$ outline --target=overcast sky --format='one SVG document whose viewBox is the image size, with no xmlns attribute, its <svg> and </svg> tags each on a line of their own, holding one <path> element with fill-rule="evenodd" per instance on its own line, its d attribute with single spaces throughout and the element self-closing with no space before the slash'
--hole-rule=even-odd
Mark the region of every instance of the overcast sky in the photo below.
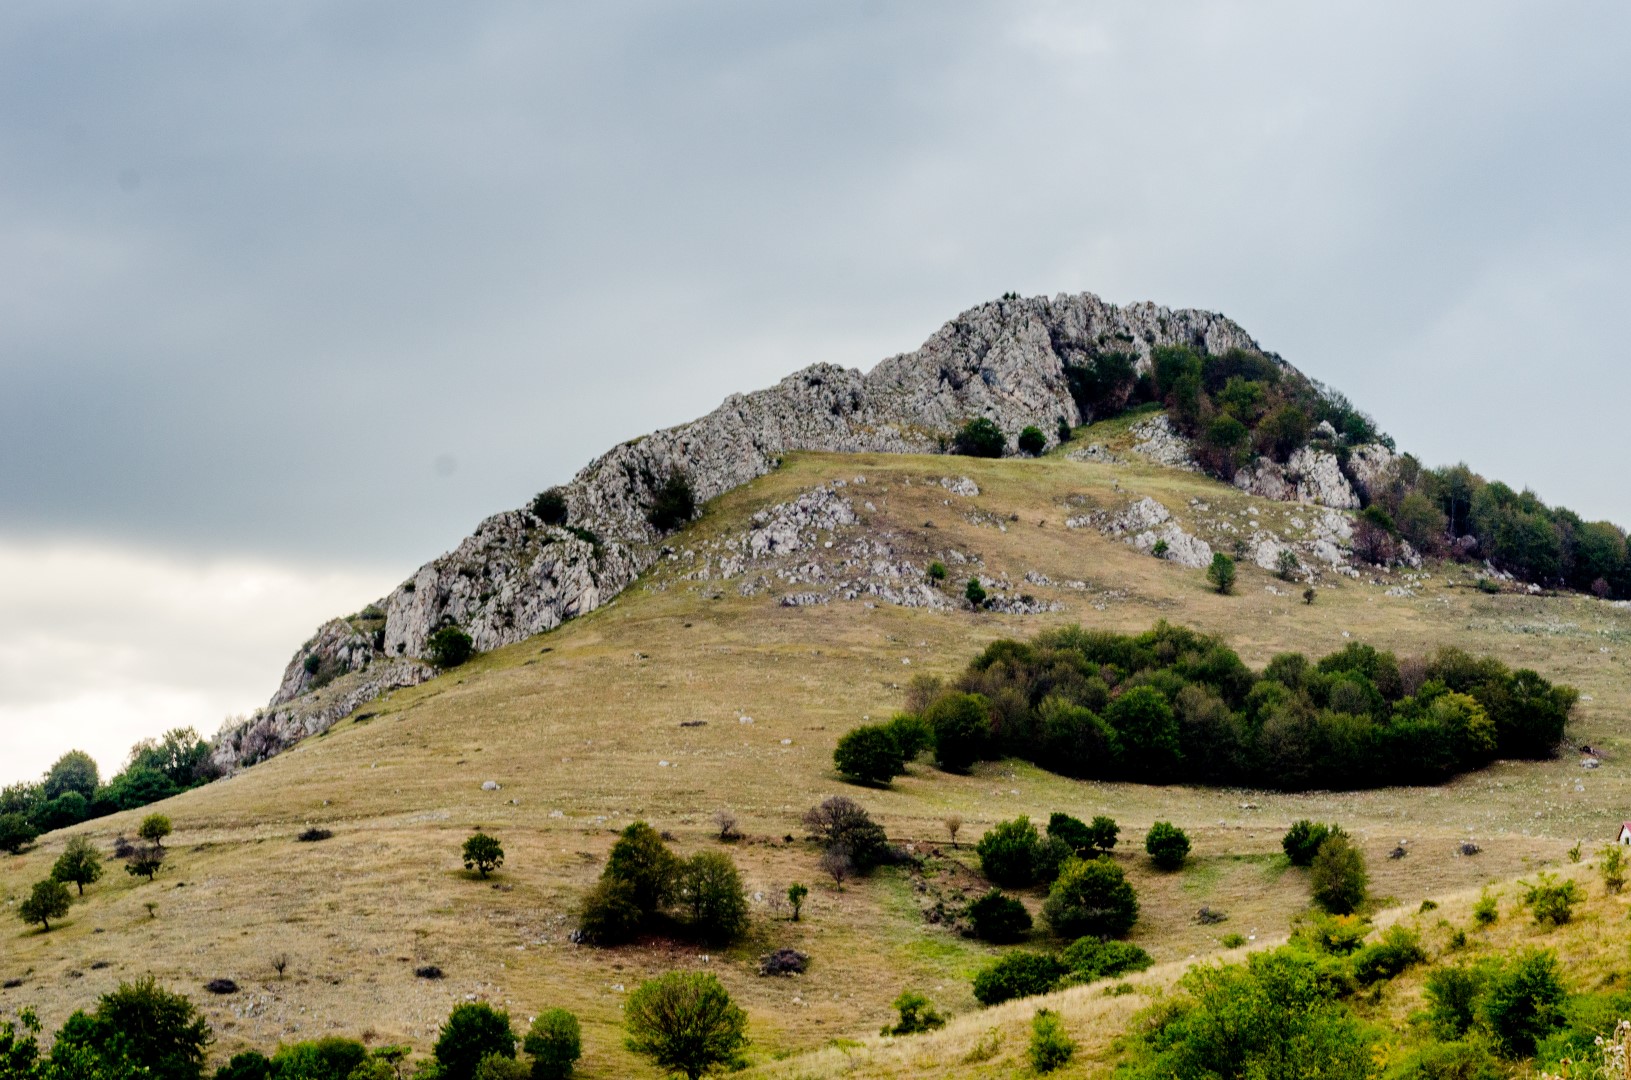
<svg viewBox="0 0 1631 1080">
<path fill-rule="evenodd" d="M 111 773 L 135 738 L 181 724 L 212 733 L 224 717 L 264 703 L 294 647 L 325 617 L 354 610 L 457 541 L 485 514 L 517 504 L 620 440 L 687 419 L 816 360 L 864 368 L 917 345 L 947 318 L 1003 292 L 1080 292 L 1223 311 L 1308 374 L 1340 387 L 1428 463 L 1460 461 L 1592 517 L 1631 523 L 1624 315 L 1631 251 L 1625 188 L 1631 157 L 1631 9 L 1624 4 L 1384 3 L 734 3 L 96 2 L 10 0 L 0 8 L 0 783 L 36 774 L 71 745 L 90 749 Z"/>
</svg>

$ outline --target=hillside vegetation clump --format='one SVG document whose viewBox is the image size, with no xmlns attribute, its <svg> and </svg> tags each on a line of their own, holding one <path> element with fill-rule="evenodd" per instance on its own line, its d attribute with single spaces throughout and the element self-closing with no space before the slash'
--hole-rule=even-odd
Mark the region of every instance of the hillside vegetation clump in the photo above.
<svg viewBox="0 0 1631 1080">
<path fill-rule="evenodd" d="M 1578 694 L 1533 672 L 1447 646 L 1421 658 L 1404 658 L 1355 642 L 1316 661 L 1295 652 L 1278 655 L 1255 673 L 1218 637 L 1162 622 L 1141 635 L 1123 635 L 1073 626 L 1042 633 L 1030 641 L 1000 640 L 987 647 L 954 682 L 933 696 L 919 714 L 932 733 L 936 763 L 946 770 L 965 771 L 977 761 L 1013 756 L 1072 777 L 1167 783 L 1241 784 L 1285 790 L 1352 789 L 1407 783 L 1436 783 L 1501 758 L 1548 758 L 1556 752 Z"/>
<path fill-rule="evenodd" d="M 220 771 L 211 758 L 210 746 L 193 728 L 176 728 L 159 739 L 144 739 L 133 746 L 124 768 L 104 785 L 95 761 L 83 751 L 68 751 L 36 782 L 15 783 L 0 789 L 0 850 L 17 854 L 40 834 L 166 799 L 219 777 Z"/>
</svg>

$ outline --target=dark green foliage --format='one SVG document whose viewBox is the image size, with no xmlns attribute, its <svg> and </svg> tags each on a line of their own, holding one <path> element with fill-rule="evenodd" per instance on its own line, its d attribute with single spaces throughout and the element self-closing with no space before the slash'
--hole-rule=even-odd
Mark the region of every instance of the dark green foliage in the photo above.
<svg viewBox="0 0 1631 1080">
<path fill-rule="evenodd" d="M 884 726 L 894 740 L 903 762 L 912 762 L 924 751 L 932 747 L 934 738 L 932 726 L 923 718 L 911 713 L 898 713 Z"/>
<path fill-rule="evenodd" d="M 465 841 L 462 850 L 463 866 L 468 870 L 474 869 L 484 880 L 495 869 L 502 867 L 504 860 L 504 852 L 498 840 L 490 835 L 478 832 Z"/>
<path fill-rule="evenodd" d="M 625 1008 L 626 1044 L 630 1050 L 648 1058 L 659 1068 L 695 1080 L 716 1069 L 733 1065 L 746 1042 L 746 1014 L 732 1002 L 727 992 L 714 975 L 689 972 L 671 972 L 644 983 L 629 996 Z"/>
<path fill-rule="evenodd" d="M 679 861 L 668 848 L 656 830 L 641 820 L 626 826 L 611 849 L 602 877 L 626 881 L 633 889 L 632 898 L 639 908 L 648 915 L 658 910 L 672 898 L 680 868 Z"/>
<path fill-rule="evenodd" d="M 1022 902 L 1004 895 L 1000 890 L 994 888 L 968 905 L 967 914 L 976 937 L 995 944 L 1010 944 L 1023 940 L 1030 932 L 1033 920 Z"/>
<path fill-rule="evenodd" d="M 103 871 L 101 855 L 89 839 L 83 836 L 74 836 L 69 839 L 62 854 L 53 865 L 52 878 L 60 882 L 75 884 L 81 896 L 85 885 L 93 883 L 101 878 Z"/>
<path fill-rule="evenodd" d="M 1180 829 L 1168 822 L 1157 821 L 1146 834 L 1145 849 L 1157 868 L 1169 871 L 1181 868 L 1188 856 L 1191 846 L 1187 835 Z"/>
<path fill-rule="evenodd" d="M 40 924 L 44 931 L 49 931 L 51 919 L 60 919 L 67 915 L 72 903 L 72 895 L 64 884 L 54 879 L 46 879 L 35 883 L 29 896 L 18 905 L 17 914 L 26 924 Z"/>
<path fill-rule="evenodd" d="M 1105 718 L 1115 734 L 1124 768 L 1133 775 L 1153 778 L 1174 772 L 1182 759 L 1179 725 L 1171 704 L 1160 691 L 1151 686 L 1137 686 L 1115 698 L 1105 712 Z"/>
<path fill-rule="evenodd" d="M 214 778 L 218 774 L 210 761 L 210 746 L 193 728 L 178 728 L 167 732 L 158 740 L 144 740 L 133 746 L 125 771 L 149 770 L 161 774 L 177 792 Z"/>
<path fill-rule="evenodd" d="M 947 569 L 944 563 L 937 561 L 933 561 L 927 567 L 926 574 L 930 581 L 938 583 L 946 580 L 948 573 Z"/>
<path fill-rule="evenodd" d="M 1067 982 L 1085 983 L 1147 969 L 1153 965 L 1153 960 L 1143 948 L 1123 941 L 1105 941 L 1091 937 L 1084 937 L 1073 943 L 1059 955 L 1068 970 Z"/>
<path fill-rule="evenodd" d="M 1219 594 L 1228 594 L 1232 592 L 1236 578 L 1235 562 L 1229 555 L 1219 552 L 1214 554 L 1212 561 L 1207 570 L 1207 577 Z"/>
<path fill-rule="evenodd" d="M 162 868 L 166 855 L 163 848 L 155 844 L 137 846 L 126 859 L 125 869 L 128 875 L 143 877 L 151 881 Z"/>
<path fill-rule="evenodd" d="M 43 783 L 43 793 L 46 799 L 55 799 L 70 792 L 75 792 L 87 800 L 93 799 L 100 785 L 100 775 L 96 761 L 83 751 L 74 750 L 65 754 L 55 762 L 45 776 Z"/>
<path fill-rule="evenodd" d="M 899 1018 L 897 1024 L 885 1026 L 880 1034 L 900 1036 L 935 1030 L 945 1025 L 945 1017 L 936 1010 L 932 1002 L 924 995 L 917 991 L 907 990 L 901 993 L 893 1003 Z"/>
<path fill-rule="evenodd" d="M 568 516 L 568 508 L 563 489 L 555 486 L 536 495 L 528 507 L 535 516 L 546 525 L 560 526 L 566 523 Z"/>
<path fill-rule="evenodd" d="M 1051 884 L 1057 877 L 1064 864 L 1076 856 L 1076 852 L 1062 840 L 1049 836 L 1042 836 L 1037 842 L 1032 851 L 1032 875 L 1034 883 L 1044 885 Z"/>
<path fill-rule="evenodd" d="M 978 694 L 955 693 L 945 695 L 933 702 L 923 714 L 933 733 L 933 747 L 936 764 L 949 771 L 964 772 L 975 762 L 986 756 L 990 739 L 989 705 L 984 697 Z"/>
<path fill-rule="evenodd" d="M 1124 936 L 1136 921 L 1139 907 L 1136 895 L 1120 867 L 1106 856 L 1090 860 L 1073 859 L 1064 866 L 1051 888 L 1043 910 L 1044 917 L 1055 934 L 1067 940 L 1087 936 L 1110 938 Z"/>
<path fill-rule="evenodd" d="M 1023 951 L 1012 951 L 1005 954 L 979 971 L 973 980 L 973 994 L 981 1004 L 989 1006 L 1017 998 L 1034 996 L 1051 992 L 1067 973 L 1066 967 L 1057 957 L 1047 954 Z"/>
<path fill-rule="evenodd" d="M 1001 458 L 1006 445 L 1006 438 L 998 427 L 989 419 L 981 417 L 970 420 L 959 430 L 953 441 L 954 452 L 959 455 L 986 458 Z"/>
<path fill-rule="evenodd" d="M 1524 905 L 1530 907 L 1534 921 L 1538 924 L 1556 927 L 1571 921 L 1574 905 L 1585 898 L 1577 882 L 1570 879 L 1559 880 L 1554 874 L 1542 871 L 1537 875 L 1536 883 L 1520 882 L 1525 889 L 1523 900 Z"/>
<path fill-rule="evenodd" d="M 977 609 L 983 606 L 987 598 L 987 593 L 977 578 L 970 578 L 965 587 L 965 598 L 972 607 Z"/>
<path fill-rule="evenodd" d="M 1365 900 L 1368 878 L 1363 855 L 1344 834 L 1338 833 L 1327 837 L 1320 846 L 1311 865 L 1310 881 L 1313 898 L 1320 907 L 1334 914 L 1349 914 Z"/>
<path fill-rule="evenodd" d="M 1119 828 L 1115 820 L 1105 815 L 1096 815 L 1088 825 L 1088 847 L 1084 854 L 1095 852 L 1107 854 L 1113 850 L 1118 840 Z"/>
<path fill-rule="evenodd" d="M 1445 1039 L 1458 1039 L 1467 1033 L 1477 1019 L 1478 1001 L 1487 983 L 1491 968 L 1486 964 L 1435 967 L 1427 976 L 1424 991 L 1428 1004 L 1428 1018 L 1435 1032 Z"/>
<path fill-rule="evenodd" d="M 1079 819 L 1061 812 L 1054 812 L 1050 816 L 1046 831 L 1048 836 L 1059 840 L 1068 845 L 1075 854 L 1088 854 L 1094 847 L 1092 833 L 1090 827 Z"/>
<path fill-rule="evenodd" d="M 891 860 L 892 856 L 883 828 L 871 820 L 869 814 L 858 804 L 844 796 L 832 796 L 805 813 L 803 821 L 810 834 L 830 852 L 842 852 L 856 871 L 864 873 Z"/>
<path fill-rule="evenodd" d="M 886 785 L 895 777 L 905 772 L 905 755 L 902 743 L 891 726 L 880 724 L 868 724 L 852 729 L 839 739 L 834 752 L 834 764 L 839 772 L 850 778 L 864 783 Z"/>
<path fill-rule="evenodd" d="M 678 900 L 688 915 L 692 932 L 707 942 L 723 945 L 731 943 L 743 933 L 748 923 L 748 906 L 739 872 L 730 857 L 718 851 L 703 851 L 692 856 L 684 865 L 679 877 Z"/>
<path fill-rule="evenodd" d="M 1066 1032 L 1058 1014 L 1046 1009 L 1039 1009 L 1033 1017 L 1028 1057 L 1034 1072 L 1041 1074 L 1050 1073 L 1066 1065 L 1074 1055 L 1075 1045 Z"/>
<path fill-rule="evenodd" d="M 26 817 L 19 813 L 0 814 L 0 849 L 11 854 L 18 854 L 34 842 L 38 836 L 38 832 Z"/>
<path fill-rule="evenodd" d="M 355 1040 L 334 1036 L 300 1042 L 279 1048 L 270 1061 L 270 1080 L 351 1080 L 356 1070 L 368 1060 L 369 1054 L 366 1046 Z"/>
<path fill-rule="evenodd" d="M 1282 848 L 1293 866 L 1311 866 L 1320 846 L 1329 835 L 1343 832 L 1338 826 L 1315 823 L 1307 819 L 1301 819 L 1293 824 L 1282 839 Z"/>
<path fill-rule="evenodd" d="M 1397 924 L 1385 930 L 1379 941 L 1363 946 L 1353 954 L 1351 965 L 1354 977 L 1360 985 L 1369 985 L 1395 977 L 1411 966 L 1424 961 L 1426 957 L 1417 934 L 1406 926 Z"/>
<path fill-rule="evenodd" d="M 580 910 L 580 929 L 589 941 L 602 945 L 613 945 L 628 941 L 638 934 L 647 915 L 636 899 L 635 886 L 629 882 L 618 878 L 603 877 L 586 894 Z"/>
<path fill-rule="evenodd" d="M 99 791 L 93 805 L 93 812 L 98 815 L 133 809 L 174 796 L 182 790 L 168 775 L 156 769 L 140 765 L 132 765 L 113 778 L 106 787 Z"/>
<path fill-rule="evenodd" d="M 1503 1080 L 1509 1074 L 1481 1040 L 1458 1041 L 1430 1043 L 1405 1055 L 1386 1075 L 1388 1080 Z"/>
<path fill-rule="evenodd" d="M 24 1007 L 15 1021 L 8 1019 L 0 1021 L 0 1080 L 33 1080 L 41 1075 L 40 1069 L 41 1061 L 37 1035 L 42 1030 L 37 1016 L 31 1009 Z"/>
<path fill-rule="evenodd" d="M 426 657 L 432 665 L 440 669 L 449 669 L 462 665 L 474 655 L 474 642 L 470 635 L 456 625 L 449 625 L 440 628 L 429 636 L 426 647 Z"/>
<path fill-rule="evenodd" d="M 1045 450 L 1047 443 L 1047 438 L 1040 428 L 1032 425 L 1024 427 L 1018 436 L 1017 443 L 1018 449 L 1023 453 L 1029 456 L 1038 456 Z"/>
<path fill-rule="evenodd" d="M 564 1009 L 552 1008 L 541 1013 L 533 1020 L 521 1047 L 533 1060 L 531 1074 L 534 1080 L 563 1080 L 570 1075 L 581 1054 L 581 1033 L 579 1021 L 574 1014 Z"/>
<path fill-rule="evenodd" d="M 214 1080 L 271 1080 L 271 1061 L 258 1051 L 250 1050 L 235 1054 L 227 1064 L 223 1065 L 217 1069 Z"/>
<path fill-rule="evenodd" d="M 1071 392 L 1085 420 L 1096 420 L 1115 415 L 1128 405 L 1137 383 L 1136 354 L 1123 351 L 1103 352 L 1083 363 L 1072 363 L 1065 369 Z"/>
<path fill-rule="evenodd" d="M 212 1040 L 209 1026 L 186 997 L 162 989 L 150 976 L 131 983 L 125 983 L 101 997 L 93 1014 L 77 1013 L 59 1030 L 52 1051 L 53 1060 L 73 1060 L 99 1069 L 106 1078 L 143 1076 L 161 1080 L 197 1080 L 202 1074 L 206 1048 Z"/>
<path fill-rule="evenodd" d="M 477 1069 L 484 1057 L 493 1054 L 514 1059 L 516 1052 L 516 1040 L 508 1014 L 481 1002 L 464 1002 L 456 1005 L 443 1025 L 434 1048 L 434 1056 L 445 1080 L 474 1080 Z"/>
<path fill-rule="evenodd" d="M 1530 949 L 1510 958 L 1491 974 L 1479 999 L 1479 1014 L 1502 1056 L 1513 1060 L 1534 1054 L 1535 1044 L 1563 1023 L 1562 1008 L 1566 995 L 1556 957 L 1552 952 Z"/>
<path fill-rule="evenodd" d="M 1028 886 L 1034 879 L 1033 855 L 1038 839 L 1037 831 L 1028 818 L 1021 818 L 999 823 L 984 834 L 976 845 L 981 864 L 982 873 L 991 881 L 1001 886 L 1016 887 Z"/>
<path fill-rule="evenodd" d="M 691 521 L 696 515 L 695 497 L 688 477 L 683 471 L 677 470 L 671 472 L 653 492 L 652 499 L 646 515 L 648 523 L 659 533 L 668 533 Z"/>
</svg>

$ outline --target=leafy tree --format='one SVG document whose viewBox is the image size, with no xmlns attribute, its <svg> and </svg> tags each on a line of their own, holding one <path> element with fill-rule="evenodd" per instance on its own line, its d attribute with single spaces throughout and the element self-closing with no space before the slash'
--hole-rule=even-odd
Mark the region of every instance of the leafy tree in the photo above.
<svg viewBox="0 0 1631 1080">
<path fill-rule="evenodd" d="M 1555 954 L 1550 951 L 1528 949 L 1509 960 L 1491 975 L 1479 1000 L 1480 1015 L 1503 1057 L 1516 1059 L 1533 1055 L 1537 1042 L 1563 1023 L 1562 1008 L 1567 996 Z"/>
<path fill-rule="evenodd" d="M 1006 445 L 1006 438 L 993 421 L 983 417 L 969 420 L 959 431 L 953 441 L 954 453 L 965 456 L 992 458 L 1001 458 Z"/>
<path fill-rule="evenodd" d="M 68 840 L 63 853 L 54 864 L 51 877 L 59 882 L 75 884 L 81 896 L 85 886 L 99 880 L 103 872 L 102 857 L 89 839 L 83 836 L 73 836 Z"/>
<path fill-rule="evenodd" d="M 1033 853 L 1038 841 L 1038 833 L 1028 818 L 1022 817 L 1010 821 L 998 823 L 984 834 L 976 846 L 983 874 L 994 883 L 1011 887 L 1023 887 L 1031 884 L 1034 878 Z"/>
<path fill-rule="evenodd" d="M 1145 850 L 1159 869 L 1170 871 L 1181 868 L 1190 851 L 1190 842 L 1185 832 L 1168 822 L 1157 821 L 1150 829 L 1145 838 Z"/>
<path fill-rule="evenodd" d="M 1293 580 L 1300 566 L 1296 556 L 1289 548 L 1280 551 L 1276 559 L 1276 574 L 1284 581 L 1289 582 Z"/>
<path fill-rule="evenodd" d="M 1219 594 L 1226 594 L 1232 592 L 1236 578 L 1235 560 L 1222 552 L 1214 553 L 1212 561 L 1207 570 L 1207 577 Z"/>
<path fill-rule="evenodd" d="M 880 1032 L 884 1035 L 902 1036 L 935 1030 L 944 1026 L 946 1018 L 936 1010 L 932 1002 L 922 993 L 906 989 L 895 999 L 893 1006 L 898 1012 L 898 1022 L 892 1026 L 887 1024 Z"/>
<path fill-rule="evenodd" d="M 1048 442 L 1045 435 L 1038 426 L 1030 425 L 1022 429 L 1017 440 L 1018 449 L 1025 454 L 1034 457 L 1042 454 Z"/>
<path fill-rule="evenodd" d="M 73 791 L 88 800 L 94 797 L 100 785 L 99 769 L 94 759 L 83 751 L 73 750 L 65 754 L 55 762 L 45 776 L 43 787 L 46 799 L 54 799 Z"/>
<path fill-rule="evenodd" d="M 50 920 L 66 916 L 72 904 L 72 897 L 65 885 L 54 879 L 46 879 L 35 883 L 29 896 L 18 905 L 17 914 L 25 923 L 32 924 L 39 923 L 47 933 L 50 929 Z"/>
<path fill-rule="evenodd" d="M 966 772 L 974 763 L 984 757 L 991 732 L 988 701 L 982 696 L 977 694 L 956 693 L 945 695 L 933 702 L 922 715 L 933 731 L 935 761 L 943 770 L 954 772 Z"/>
<path fill-rule="evenodd" d="M 1088 825 L 1077 818 L 1061 812 L 1055 812 L 1050 815 L 1046 830 L 1048 836 L 1063 841 L 1075 854 L 1086 854 L 1093 848 L 1092 834 Z"/>
<path fill-rule="evenodd" d="M 617 944 L 631 939 L 638 933 L 647 915 L 638 902 L 635 885 L 628 881 L 617 877 L 604 876 L 586 893 L 580 913 L 580 929 L 591 942 L 603 945 Z"/>
<path fill-rule="evenodd" d="M 629 997 L 625 1006 L 626 1046 L 633 1052 L 649 1058 L 658 1068 L 696 1080 L 713 1070 L 734 1064 L 746 1042 L 746 1014 L 731 1001 L 729 994 L 714 975 L 695 972 L 671 972 L 642 983 Z"/>
<path fill-rule="evenodd" d="M 1089 851 L 1107 854 L 1116 846 L 1120 829 L 1115 820 L 1106 815 L 1097 815 L 1090 822 L 1088 828 Z"/>
<path fill-rule="evenodd" d="M 139 825 L 137 832 L 138 837 L 156 846 L 162 846 L 163 840 L 173 832 L 173 827 L 169 818 L 161 813 L 152 813 L 143 818 Z"/>
<path fill-rule="evenodd" d="M 880 724 L 870 724 L 854 728 L 839 739 L 834 752 L 834 763 L 838 771 L 851 778 L 869 784 L 887 785 L 893 778 L 905 772 L 905 757 L 901 744 L 890 727 Z"/>
<path fill-rule="evenodd" d="M 1012 999 L 1049 993 L 1057 987 L 1061 978 L 1067 974 L 1067 968 L 1057 957 L 1048 954 L 1024 951 L 1009 951 L 976 973 L 973 983 L 973 994 L 983 1005 L 992 1006 Z"/>
<path fill-rule="evenodd" d="M 1105 711 L 1105 719 L 1115 731 L 1127 769 L 1135 775 L 1159 775 L 1173 768 L 1182 757 L 1179 725 L 1172 707 L 1165 696 L 1152 686 L 1137 686 L 1116 698 Z"/>
<path fill-rule="evenodd" d="M 1033 847 L 1031 856 L 1032 878 L 1036 884 L 1049 884 L 1057 878 L 1058 874 L 1065 863 L 1077 855 L 1072 848 L 1063 841 L 1051 836 L 1041 836 Z"/>
<path fill-rule="evenodd" d="M 38 832 L 24 815 L 19 813 L 0 814 L 0 849 L 14 855 L 20 853 L 37 839 Z"/>
<path fill-rule="evenodd" d="M 994 888 L 968 905 L 967 914 L 976 937 L 995 944 L 1009 944 L 1023 940 L 1032 928 L 1032 917 L 1021 901 L 1006 896 L 998 889 Z"/>
<path fill-rule="evenodd" d="M 543 1011 L 533 1020 L 521 1048 L 533 1059 L 532 1074 L 533 1080 L 563 1080 L 570 1075 L 581 1054 L 581 1034 L 579 1021 L 574 1014 L 564 1009 L 554 1008 Z"/>
<path fill-rule="evenodd" d="M 463 865 L 467 870 L 475 869 L 483 880 L 495 869 L 504 866 L 504 853 L 498 839 L 478 831 L 464 842 L 462 850 Z"/>
<path fill-rule="evenodd" d="M 1314 900 L 1325 910 L 1338 915 L 1349 914 L 1365 900 L 1368 876 L 1363 855 L 1345 834 L 1337 833 L 1327 837 L 1318 850 L 1311 865 L 1310 881 Z"/>
<path fill-rule="evenodd" d="M 270 1076 L 280 1080 L 350 1080 L 365 1066 L 369 1056 L 367 1047 L 359 1041 L 336 1036 L 329 1036 L 314 1040 L 303 1041 L 280 1047 L 270 1061 Z"/>
<path fill-rule="evenodd" d="M 1057 936 L 1068 939 L 1089 936 L 1111 938 L 1123 936 L 1137 920 L 1139 907 L 1136 895 L 1120 867 L 1106 856 L 1090 860 L 1075 859 L 1066 864 L 1053 884 L 1043 908 L 1044 917 Z"/>
<path fill-rule="evenodd" d="M 214 1080 L 270 1080 L 272 1073 L 272 1062 L 257 1050 L 247 1050 L 234 1055 L 229 1062 L 217 1069 Z"/>
<path fill-rule="evenodd" d="M 933 745 L 933 729 L 921 716 L 905 712 L 894 715 L 884 728 L 895 742 L 903 762 L 912 762 L 924 751 Z"/>
<path fill-rule="evenodd" d="M 448 625 L 440 628 L 430 635 L 426 645 L 426 657 L 432 665 L 440 669 L 450 669 L 466 663 L 474 654 L 474 642 L 469 634 L 456 625 Z"/>
<path fill-rule="evenodd" d="M 970 578 L 965 587 L 965 598 L 972 608 L 979 609 L 986 603 L 987 593 L 977 578 Z"/>
<path fill-rule="evenodd" d="M 132 876 L 144 877 L 151 882 L 162 867 L 165 859 L 165 850 L 156 844 L 139 846 L 133 850 L 126 860 L 125 871 Z"/>
<path fill-rule="evenodd" d="M 692 856 L 685 864 L 679 879 L 679 899 L 689 914 L 693 931 L 709 942 L 727 945 L 740 936 L 747 926 L 749 913 L 741 878 L 733 861 L 725 854 L 715 851 L 703 851 Z"/>
<path fill-rule="evenodd" d="M 174 796 L 182 789 L 161 770 L 141 765 L 132 765 L 113 778 L 105 788 L 98 792 L 93 804 L 93 813 L 102 814 L 138 808 Z"/>
<path fill-rule="evenodd" d="M 1544 871 L 1538 874 L 1536 883 L 1520 882 L 1524 889 L 1523 904 L 1531 908 L 1534 921 L 1541 925 L 1559 926 L 1571 921 L 1574 905 L 1585 898 L 1577 882 L 1570 879 L 1559 880 L 1555 875 Z"/>
<path fill-rule="evenodd" d="M 1315 823 L 1308 819 L 1300 819 L 1292 825 L 1282 840 L 1282 848 L 1293 866 L 1310 866 L 1321 845 L 1329 835 L 1342 832 L 1339 827 Z"/>
<path fill-rule="evenodd" d="M 671 532 L 692 520 L 696 514 L 696 502 L 689 478 L 682 470 L 674 469 L 653 492 L 651 502 L 646 515 L 649 524 L 659 533 Z"/>
<path fill-rule="evenodd" d="M 1465 965 L 1438 965 L 1428 973 L 1423 991 L 1428 1003 L 1428 1019 L 1436 1034 L 1445 1039 L 1459 1039 L 1467 1033 L 1478 1018 L 1478 1004 L 1491 971 L 1489 964 Z"/>
<path fill-rule="evenodd" d="M 87 1075 L 111 1077 L 150 1077 L 156 1080 L 199 1080 L 212 1036 L 208 1023 L 185 996 L 164 990 L 150 975 L 102 995 L 93 1014 L 76 1013 L 60 1028 L 52 1049 L 52 1061 L 71 1060 L 89 1067 Z"/>
<path fill-rule="evenodd" d="M 508 1014 L 481 1002 L 464 1002 L 455 1006 L 441 1029 L 433 1053 L 445 1080 L 475 1080 L 476 1072 L 483 1058 L 493 1054 L 513 1059 L 516 1053 L 516 1041 Z"/>
<path fill-rule="evenodd" d="M 1058 1014 L 1049 1009 L 1040 1009 L 1033 1015 L 1028 1057 L 1034 1071 L 1039 1074 L 1051 1073 L 1069 1063 L 1075 1052 L 1075 1043 L 1068 1035 Z"/>
<path fill-rule="evenodd" d="M 1070 945 L 1060 955 L 1060 959 L 1067 967 L 1071 982 L 1083 983 L 1146 969 L 1153 965 L 1153 960 L 1146 951 L 1139 947 L 1123 941 L 1102 941 L 1093 937 L 1083 937 Z"/>
<path fill-rule="evenodd" d="M 672 898 L 680 868 L 679 861 L 667 847 L 655 829 L 643 821 L 637 821 L 626 827 L 610 851 L 602 877 L 627 881 L 632 887 L 632 899 L 646 916 L 656 912 Z"/>
<path fill-rule="evenodd" d="M 529 507 L 534 516 L 547 525 L 561 526 L 566 523 L 568 516 L 568 509 L 564 490 L 559 487 L 551 487 L 535 496 Z"/>
<path fill-rule="evenodd" d="M 820 841 L 829 853 L 840 852 L 855 870 L 865 872 L 888 861 L 891 857 L 886 835 L 882 827 L 873 822 L 865 809 L 846 796 L 831 796 L 805 813 L 803 821 L 811 836 Z"/>
<path fill-rule="evenodd" d="M 948 571 L 944 563 L 939 561 L 933 561 L 927 566 L 926 575 L 930 581 L 938 583 L 945 581 L 948 575 Z"/>
<path fill-rule="evenodd" d="M 791 921 L 800 921 L 802 904 L 809 892 L 808 887 L 800 883 L 793 883 L 788 887 L 786 895 L 788 902 L 792 909 Z"/>
</svg>

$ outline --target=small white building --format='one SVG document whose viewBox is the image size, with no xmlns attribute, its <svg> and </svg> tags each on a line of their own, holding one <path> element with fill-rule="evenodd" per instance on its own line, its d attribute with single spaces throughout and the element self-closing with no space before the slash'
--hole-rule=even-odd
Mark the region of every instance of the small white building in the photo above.
<svg viewBox="0 0 1631 1080">
<path fill-rule="evenodd" d="M 1618 835 L 1618 843 L 1624 845 L 1631 845 L 1631 822 L 1623 822 Z"/>
</svg>

